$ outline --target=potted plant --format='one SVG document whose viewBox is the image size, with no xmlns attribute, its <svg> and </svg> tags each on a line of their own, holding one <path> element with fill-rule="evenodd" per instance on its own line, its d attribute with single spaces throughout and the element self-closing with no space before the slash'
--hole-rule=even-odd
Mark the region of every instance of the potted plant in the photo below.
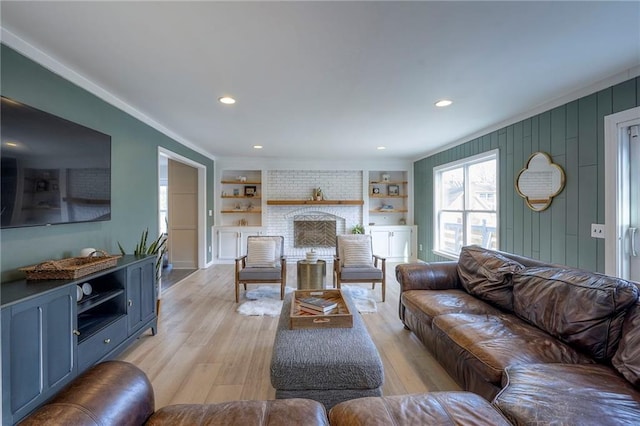
<svg viewBox="0 0 640 426">
<path fill-rule="evenodd" d="M 365 231 L 363 225 L 360 224 L 356 224 L 352 229 L 352 234 L 364 234 Z"/>
<path fill-rule="evenodd" d="M 140 241 L 136 245 L 133 253 L 135 256 L 148 255 L 152 255 L 156 256 L 155 267 L 155 272 L 157 295 L 158 300 L 157 305 L 157 309 L 159 312 L 159 301 L 161 293 L 161 273 L 164 255 L 167 249 L 167 234 L 160 234 L 157 239 L 147 246 L 149 232 L 147 227 L 141 235 Z M 118 246 L 122 255 L 127 254 L 119 241 Z"/>
</svg>

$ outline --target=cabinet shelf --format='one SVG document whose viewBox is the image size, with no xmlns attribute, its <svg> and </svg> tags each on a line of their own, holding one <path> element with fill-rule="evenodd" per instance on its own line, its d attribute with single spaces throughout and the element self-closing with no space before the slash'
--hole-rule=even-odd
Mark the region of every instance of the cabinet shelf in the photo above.
<svg viewBox="0 0 640 426">
<path fill-rule="evenodd" d="M 373 214 L 379 214 L 398 213 L 406 213 L 409 211 L 405 209 L 395 209 L 393 210 L 370 210 L 369 212 Z"/>
<path fill-rule="evenodd" d="M 120 289 L 116 290 L 108 291 L 101 293 L 97 293 L 93 295 L 87 297 L 78 302 L 78 313 L 80 314 L 98 306 L 105 302 L 114 298 L 124 293 L 124 289 Z"/>
<path fill-rule="evenodd" d="M 79 333 L 78 340 L 78 345 L 102 329 L 106 328 L 117 320 L 125 316 L 125 314 L 119 313 L 112 313 L 106 314 L 99 315 L 91 314 L 78 315 L 78 329 Z"/>
<path fill-rule="evenodd" d="M 403 185 L 409 183 L 406 181 L 372 181 L 368 184 L 371 185 Z"/>
<path fill-rule="evenodd" d="M 383 199 L 388 198 L 408 198 L 408 196 L 406 195 L 387 195 L 375 194 L 371 194 L 370 197 L 371 198 Z"/>
<path fill-rule="evenodd" d="M 221 213 L 226 214 L 247 214 L 245 213 L 253 214 L 262 213 L 262 211 L 260 210 L 222 210 Z"/>
<path fill-rule="evenodd" d="M 237 180 L 223 180 L 222 179 L 221 184 L 228 184 L 247 185 L 260 185 L 261 183 L 261 181 L 244 181 L 244 182 Z"/>
<path fill-rule="evenodd" d="M 232 195 L 222 195 L 221 198 L 226 199 L 261 199 L 261 197 L 260 195 L 254 196 L 246 196 L 240 195 L 236 196 Z"/>
</svg>

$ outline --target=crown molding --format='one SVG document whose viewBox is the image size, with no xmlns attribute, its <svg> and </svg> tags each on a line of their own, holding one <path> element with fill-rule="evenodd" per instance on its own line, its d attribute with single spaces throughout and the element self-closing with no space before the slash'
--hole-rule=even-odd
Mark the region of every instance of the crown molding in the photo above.
<svg viewBox="0 0 640 426">
<path fill-rule="evenodd" d="M 2 43 L 13 49 L 52 72 L 62 77 L 78 86 L 102 100 L 128 114 L 188 148 L 212 160 L 215 160 L 215 156 L 199 147 L 185 138 L 174 132 L 136 108 L 132 106 L 97 84 L 74 70 L 59 60 L 24 40 L 4 27 L 0 27 L 0 39 Z"/>
</svg>

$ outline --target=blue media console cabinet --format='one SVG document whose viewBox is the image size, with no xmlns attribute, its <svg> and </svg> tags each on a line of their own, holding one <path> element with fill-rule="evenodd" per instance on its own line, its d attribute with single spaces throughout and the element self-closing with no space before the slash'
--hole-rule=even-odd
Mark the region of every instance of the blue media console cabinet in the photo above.
<svg viewBox="0 0 640 426">
<path fill-rule="evenodd" d="M 51 397 L 75 377 L 94 364 L 115 357 L 149 328 L 155 336 L 157 325 L 155 272 L 155 256 L 140 257 L 125 255 L 118 260 L 117 266 L 73 280 L 16 281 L 2 284 L 0 292 L 2 336 L 2 424 L 9 425 L 16 423 Z M 88 282 L 93 290 L 90 296 L 77 301 L 77 286 Z"/>
</svg>

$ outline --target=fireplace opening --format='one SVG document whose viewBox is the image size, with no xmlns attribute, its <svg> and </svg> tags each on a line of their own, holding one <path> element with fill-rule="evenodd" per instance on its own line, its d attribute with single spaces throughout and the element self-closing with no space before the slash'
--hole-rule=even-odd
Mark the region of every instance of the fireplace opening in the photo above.
<svg viewBox="0 0 640 426">
<path fill-rule="evenodd" d="M 334 247 L 336 236 L 336 222 L 335 218 L 329 218 L 326 216 L 316 216 L 306 215 L 295 217 L 293 222 L 294 226 L 294 247 L 298 248 L 309 247 Z"/>
</svg>

